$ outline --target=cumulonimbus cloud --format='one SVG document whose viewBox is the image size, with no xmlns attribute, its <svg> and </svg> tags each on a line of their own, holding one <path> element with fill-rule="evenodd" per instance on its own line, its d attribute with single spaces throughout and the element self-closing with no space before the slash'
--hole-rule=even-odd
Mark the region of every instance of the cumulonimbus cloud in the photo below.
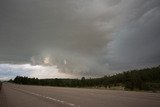
<svg viewBox="0 0 160 107">
<path fill-rule="evenodd" d="M 67 1 L 65 0 L 60 1 L 56 0 L 51 1 L 47 0 L 43 1 L 33 0 L 29 1 L 21 0 L 16 0 L 12 1 L 8 0 L 1 0 L 0 5 L 0 51 L 1 49 L 0 58 L 1 63 L 11 63 L 20 64 L 31 63 L 32 65 L 57 66 L 60 72 L 71 74 L 87 75 L 96 76 L 101 76 L 115 72 L 142 67 L 158 65 L 160 62 L 160 51 L 158 47 L 160 44 L 160 30 L 159 32 L 160 22 L 159 20 L 160 16 L 160 0 L 136 0 L 132 1 L 124 0 L 80 0 L 76 1 L 72 0 Z"/>
</svg>

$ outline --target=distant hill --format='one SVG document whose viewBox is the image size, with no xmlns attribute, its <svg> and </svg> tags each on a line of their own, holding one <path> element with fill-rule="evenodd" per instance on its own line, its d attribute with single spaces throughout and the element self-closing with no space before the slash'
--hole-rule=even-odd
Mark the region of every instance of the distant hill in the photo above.
<svg viewBox="0 0 160 107">
<path fill-rule="evenodd" d="M 134 70 L 128 71 L 114 75 L 110 76 L 106 76 L 102 78 L 105 79 L 102 81 L 106 82 L 103 84 L 106 86 L 110 85 L 115 86 L 120 85 L 124 86 L 126 90 L 160 90 L 160 66 L 156 67 L 148 68 L 138 70 Z"/>
<path fill-rule="evenodd" d="M 83 77 L 80 79 L 57 79 L 59 78 L 51 79 L 46 79 L 30 78 L 26 77 L 18 76 L 13 80 L 10 80 L 10 82 L 12 82 L 20 84 L 35 85 L 59 86 L 64 87 L 102 87 L 106 88 L 117 87 L 124 87 L 125 90 L 142 90 L 151 91 L 149 90 L 156 91 L 160 91 L 160 66 L 156 67 L 148 68 L 137 70 L 126 71 L 122 73 L 117 73 L 119 74 L 105 76 L 101 78 L 95 78 L 85 79 L 85 77 Z"/>
</svg>

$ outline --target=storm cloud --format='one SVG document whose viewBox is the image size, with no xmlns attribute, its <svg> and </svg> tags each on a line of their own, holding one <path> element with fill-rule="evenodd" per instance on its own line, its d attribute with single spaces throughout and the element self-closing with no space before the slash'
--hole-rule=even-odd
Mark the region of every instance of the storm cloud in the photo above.
<svg viewBox="0 0 160 107">
<path fill-rule="evenodd" d="M 69 74 L 84 76 L 101 76 L 125 70 L 141 68 L 146 67 L 155 66 L 160 64 L 160 23 L 160 0 L 51 0 L 28 0 L 30 1 L 22 0 L 1 0 L 0 3 L 0 60 L 1 64 L 30 64 L 34 66 L 39 65 L 46 67 L 57 66 L 58 72 Z"/>
</svg>

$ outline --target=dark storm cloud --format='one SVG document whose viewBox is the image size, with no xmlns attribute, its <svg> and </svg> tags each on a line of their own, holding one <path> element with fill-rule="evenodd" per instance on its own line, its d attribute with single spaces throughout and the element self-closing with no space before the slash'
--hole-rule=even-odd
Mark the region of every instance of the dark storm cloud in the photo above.
<svg viewBox="0 0 160 107">
<path fill-rule="evenodd" d="M 111 63 L 115 66 L 110 68 L 117 70 L 120 69 L 126 70 L 125 69 L 144 68 L 142 67 L 155 66 L 159 64 L 160 64 L 160 47 L 159 49 L 160 41 L 160 31 L 158 30 L 160 27 L 160 19 L 159 21 L 160 15 L 160 1 L 156 0 L 150 1 L 143 0 L 145 1 L 135 1 L 129 9 L 127 13 L 128 21 L 124 23 L 124 26 L 114 35 L 116 36 L 113 41 L 108 44 L 108 50 L 110 55 L 107 56 L 109 61 L 111 61 L 107 63 Z"/>
<path fill-rule="evenodd" d="M 1 0 L 0 3 L 0 58 L 1 63 L 28 63 L 44 65 L 57 65 L 61 72 L 77 74 L 98 76 L 121 70 L 136 68 L 143 66 L 152 66 L 160 63 L 160 48 L 158 48 L 160 39 L 160 32 L 158 28 L 160 27 L 160 4 L 159 0 L 121 0 L 72 0 L 32 0 L 28 1 L 24 0 Z"/>
</svg>

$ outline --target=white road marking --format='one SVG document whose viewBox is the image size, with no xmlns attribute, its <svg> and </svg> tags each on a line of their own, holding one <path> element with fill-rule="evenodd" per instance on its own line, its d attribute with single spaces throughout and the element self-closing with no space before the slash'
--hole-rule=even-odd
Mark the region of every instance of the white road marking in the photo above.
<svg viewBox="0 0 160 107">
<path fill-rule="evenodd" d="M 75 105 L 75 104 L 64 101 L 60 100 L 50 97 L 39 94 L 35 93 L 25 90 L 14 88 L 13 89 L 21 91 L 32 95 L 40 97 L 54 101 L 64 104 L 75 107 L 81 107 L 79 105 Z"/>
</svg>

